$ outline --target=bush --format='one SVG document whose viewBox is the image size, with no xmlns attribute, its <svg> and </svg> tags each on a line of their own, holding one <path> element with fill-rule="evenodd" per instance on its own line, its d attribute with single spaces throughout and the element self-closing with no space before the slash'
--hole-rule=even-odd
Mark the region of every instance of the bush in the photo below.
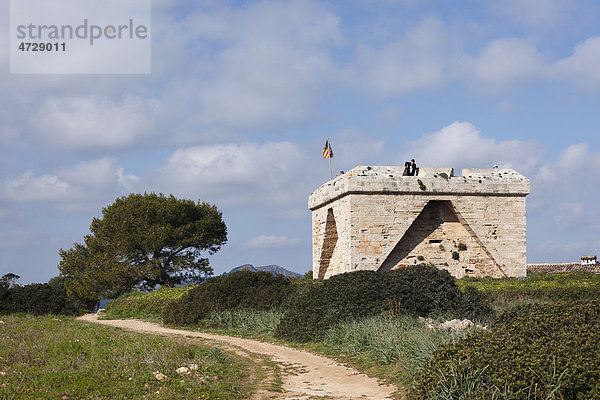
<svg viewBox="0 0 600 400">
<path fill-rule="evenodd" d="M 431 355 L 441 344 L 457 340 L 467 334 L 467 330 L 457 334 L 441 330 L 430 330 L 418 319 L 409 315 L 399 316 L 381 314 L 376 316 L 368 317 L 357 321 L 345 322 L 335 325 L 328 329 L 323 341 L 336 352 L 354 357 L 364 355 L 382 365 L 387 365 L 386 370 L 392 372 L 404 384 L 411 382 L 414 375 L 429 359 Z"/>
<path fill-rule="evenodd" d="M 558 287 L 556 288 L 532 289 L 508 290 L 500 290 L 491 292 L 485 296 L 491 300 L 503 298 L 511 298 L 515 299 L 520 298 L 533 300 L 541 302 L 563 302 L 576 301 L 588 299 L 600 299 L 600 288 L 596 287 L 585 288 L 575 287 Z"/>
<path fill-rule="evenodd" d="M 454 315 L 458 317 L 466 318 L 477 321 L 485 321 L 491 319 L 495 316 L 495 310 L 489 303 L 485 295 L 484 295 L 475 288 L 471 287 L 467 287 L 463 292 L 462 299 L 457 305 L 454 311 Z"/>
<path fill-rule="evenodd" d="M 441 270 L 429 265 L 422 264 L 388 272 L 368 271 L 359 271 L 336 275 L 318 285 L 307 286 L 303 291 L 288 301 L 286 313 L 276 331 L 276 336 L 295 341 L 320 340 L 329 326 L 340 323 L 378 314 L 396 307 L 401 313 L 416 316 L 426 316 L 436 313 L 447 313 L 463 307 L 463 295 L 456 285 L 452 276 L 445 270 Z"/>
<path fill-rule="evenodd" d="M 249 309 L 262 310 L 279 306 L 290 294 L 294 288 L 289 279 L 281 275 L 273 275 L 267 272 L 255 272 L 243 270 L 226 275 L 210 278 L 204 283 L 192 289 L 185 295 L 178 300 L 166 306 L 163 313 L 163 321 L 168 324 L 179 325 L 196 325 L 202 319 L 206 317 L 214 310 Z"/>
<path fill-rule="evenodd" d="M 247 333 L 272 334 L 281 320 L 282 312 L 275 309 L 267 310 L 247 310 L 236 309 L 238 310 L 213 311 L 204 319 L 200 322 L 201 328 L 218 329 Z"/>
<path fill-rule="evenodd" d="M 494 321 L 494 326 L 506 324 L 511 322 L 520 317 L 525 317 L 531 313 L 532 309 L 539 304 L 533 303 L 520 303 L 500 313 Z"/>
<path fill-rule="evenodd" d="M 67 296 L 65 285 L 65 278 L 60 277 L 56 277 L 51 279 L 48 283 L 39 284 L 39 283 L 22 286 L 16 285 L 10 287 L 4 284 L 0 288 L 0 314 L 25 313 L 36 315 L 52 314 L 73 315 L 79 315 L 83 306 Z"/>
<path fill-rule="evenodd" d="M 110 301 L 106 305 L 106 311 L 105 316 L 109 318 L 130 318 L 149 319 L 153 320 L 158 319 L 162 319 L 162 315 L 165 307 L 169 304 L 175 302 L 195 286 L 182 286 L 184 287 L 166 288 L 161 288 L 155 291 L 145 293 L 138 291 L 134 291 Z"/>
<path fill-rule="evenodd" d="M 467 365 L 475 377 L 471 385 L 479 387 L 470 398 L 487 398 L 482 393 L 503 392 L 503 398 L 525 399 L 529 398 L 600 399 L 600 305 L 600 300 L 576 302 L 572 304 L 562 303 L 529 306 L 515 311 L 514 315 L 491 331 L 484 331 L 463 339 L 454 345 L 444 346 L 437 351 L 424 369 L 419 373 L 411 398 L 436 398 L 446 392 L 447 386 L 456 374 L 456 366 Z"/>
</svg>

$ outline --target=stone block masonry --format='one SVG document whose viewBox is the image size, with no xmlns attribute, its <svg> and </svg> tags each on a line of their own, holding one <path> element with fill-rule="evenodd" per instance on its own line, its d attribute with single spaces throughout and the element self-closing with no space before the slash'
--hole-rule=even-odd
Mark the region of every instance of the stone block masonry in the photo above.
<svg viewBox="0 0 600 400">
<path fill-rule="evenodd" d="M 402 176 L 404 168 L 391 166 L 359 166 L 324 184 L 309 196 L 308 205 L 312 211 L 313 243 L 313 276 L 319 279 L 326 279 L 335 274 L 360 270 L 389 270 L 421 263 L 429 263 L 448 270 L 456 278 L 467 276 L 521 277 L 526 275 L 526 197 L 530 191 L 529 180 L 514 170 L 506 169 L 464 169 L 461 176 L 454 176 L 452 168 L 420 168 L 418 176 Z"/>
</svg>

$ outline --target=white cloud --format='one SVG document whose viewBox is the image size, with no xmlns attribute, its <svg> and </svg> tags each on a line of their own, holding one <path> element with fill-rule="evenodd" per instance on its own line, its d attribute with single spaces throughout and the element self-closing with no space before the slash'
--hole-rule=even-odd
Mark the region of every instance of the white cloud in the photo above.
<svg viewBox="0 0 600 400">
<path fill-rule="evenodd" d="M 356 51 L 355 65 L 347 71 L 350 81 L 363 91 L 385 96 L 404 93 L 418 89 L 435 87 L 447 80 L 452 73 L 453 57 L 453 48 L 442 23 L 434 19 L 425 19 L 420 24 L 410 31 L 400 40 L 390 43 L 379 49 L 360 43 Z"/>
<path fill-rule="evenodd" d="M 128 192 L 135 192 L 141 182 L 141 179 L 133 174 L 124 174 L 124 168 L 117 168 L 117 174 L 118 178 L 117 180 L 119 185 Z"/>
<path fill-rule="evenodd" d="M 60 179 L 55 175 L 45 174 L 37 177 L 33 176 L 33 171 L 28 171 L 20 176 L 10 179 L 5 182 L 5 191 L 9 199 L 16 201 L 34 201 L 38 202 L 66 200 L 73 197 L 76 193 L 75 189 L 66 182 Z"/>
<path fill-rule="evenodd" d="M 153 9 L 169 9 L 174 6 L 177 2 L 177 0 L 152 0 L 152 5 Z"/>
<path fill-rule="evenodd" d="M 301 240 L 294 238 L 289 238 L 285 236 L 264 235 L 260 235 L 244 243 L 244 246 L 250 248 L 266 249 L 267 248 L 277 248 L 286 247 L 297 244 Z"/>
<path fill-rule="evenodd" d="M 513 102 L 509 100 L 504 100 L 496 106 L 496 111 L 503 113 L 511 113 L 519 110 L 519 107 Z"/>
<path fill-rule="evenodd" d="M 376 118 L 378 123 L 385 125 L 393 125 L 397 123 L 401 120 L 402 116 L 402 112 L 399 107 L 391 105 L 387 105 L 382 111 L 380 111 Z"/>
<path fill-rule="evenodd" d="M 209 15 L 192 15 L 187 23 L 193 23 L 199 34 L 225 44 L 225 48 L 216 55 L 210 76 L 200 84 L 198 98 L 205 123 L 219 123 L 235 126 L 258 125 L 275 121 L 284 122 L 300 121 L 313 114 L 322 94 L 334 79 L 336 70 L 329 55 L 329 47 L 337 45 L 340 41 L 338 17 L 324 10 L 316 3 L 308 1 L 296 2 L 260 2 L 238 11 L 230 11 Z"/>
<path fill-rule="evenodd" d="M 512 168 L 524 174 L 532 173 L 538 165 L 543 147 L 535 142 L 528 142 L 517 140 L 509 140 L 499 142 L 492 138 L 485 138 L 475 126 L 468 122 L 455 122 L 438 131 L 424 136 L 419 139 L 408 144 L 408 148 L 398 162 L 402 163 L 407 159 L 415 158 L 419 166 L 427 167 L 455 167 L 455 173 L 460 174 L 460 168 L 469 167 L 491 168 L 494 164 L 498 164 L 501 168 Z"/>
<path fill-rule="evenodd" d="M 546 80 L 571 83 L 577 87 L 588 91 L 600 89 L 600 37 L 591 37 L 586 40 L 577 44 L 570 56 L 552 61 L 548 60 L 537 48 L 533 42 L 527 39 L 519 38 L 505 38 L 492 41 L 485 46 L 477 56 L 464 56 L 460 64 L 465 79 L 472 80 L 471 84 L 485 89 L 498 90 L 505 90 L 521 82 L 536 80 Z"/>
<path fill-rule="evenodd" d="M 590 249 L 590 244 L 584 241 L 574 242 L 567 242 L 550 239 L 545 241 L 544 241 L 535 247 L 534 252 L 543 256 L 543 260 L 547 262 L 574 262 L 579 261 L 581 255 L 586 254 Z"/>
<path fill-rule="evenodd" d="M 580 228 L 585 224 L 587 215 L 585 214 L 584 202 L 562 202 L 556 207 L 557 211 L 554 217 L 554 220 L 557 225 L 564 229 L 576 228 Z"/>
<path fill-rule="evenodd" d="M 472 57 L 466 57 L 463 62 L 467 79 L 474 79 L 478 85 L 484 85 L 488 88 L 497 89 L 505 89 L 507 85 L 512 85 L 524 80 L 541 77 L 544 65 L 543 58 L 534 45 L 525 39 L 517 38 L 505 38 L 490 42 L 481 52 L 478 56 Z"/>
<path fill-rule="evenodd" d="M 335 158 L 334 163 L 344 169 L 350 169 L 358 165 L 380 164 L 383 162 L 382 157 L 384 146 L 384 141 L 376 138 L 366 133 L 353 129 L 345 129 L 335 133 L 334 138 L 331 143 Z"/>
<path fill-rule="evenodd" d="M 557 22 L 565 13 L 565 9 L 568 3 L 564 0 L 499 0 L 491 3 L 490 9 L 494 13 L 507 16 L 512 18 L 527 25 L 536 26 L 547 26 Z"/>
<path fill-rule="evenodd" d="M 132 97 L 127 97 L 118 103 L 104 97 L 93 97 L 48 98 L 45 102 L 34 119 L 34 126 L 37 132 L 46 142 L 67 148 L 86 149 L 109 149 L 126 147 L 131 145 L 142 136 L 147 135 L 151 129 L 155 101 Z"/>
<path fill-rule="evenodd" d="M 13 229 L 0 231 L 0 249 L 8 250 L 18 248 L 23 252 L 23 248 L 31 249 L 32 243 L 37 243 L 44 234 L 44 233 L 37 229 L 30 227 L 17 227 Z"/>
<path fill-rule="evenodd" d="M 583 142 L 569 146 L 563 150 L 554 161 L 541 165 L 532 178 L 532 198 L 536 203 L 536 212 L 543 212 L 552 215 L 552 219 L 560 229 L 590 229 L 594 231 L 600 231 L 600 210 L 597 206 L 597 200 L 600 193 L 600 188 L 594 183 L 598 181 L 597 172 L 600 168 L 600 153 L 590 151 L 589 146 Z"/>
<path fill-rule="evenodd" d="M 583 195 L 595 189 L 593 185 L 588 184 L 597 180 L 597 172 L 600 168 L 600 153 L 596 153 L 590 152 L 588 144 L 582 143 L 577 143 L 569 146 L 559 154 L 555 162 L 547 163 L 540 167 L 535 176 L 536 187 L 538 190 L 549 191 L 557 190 L 570 191 L 579 195 Z"/>
<path fill-rule="evenodd" d="M 4 193 L 9 200 L 19 202 L 46 202 L 57 203 L 67 208 L 82 203 L 105 201 L 107 197 L 131 191 L 139 182 L 139 178 L 133 175 L 126 175 L 120 167 L 110 157 L 88 162 L 83 162 L 73 167 L 57 169 L 54 173 L 44 174 L 37 176 L 30 170 L 19 176 L 7 179 L 4 184 Z"/>
<path fill-rule="evenodd" d="M 157 129 L 168 130 L 179 147 L 184 143 L 214 143 L 211 133 L 217 131 L 222 135 L 232 128 L 250 129 L 256 127 L 303 122 L 319 113 L 319 104 L 337 82 L 338 71 L 332 59 L 331 51 L 342 43 L 339 18 L 316 1 L 261 1 L 249 3 L 241 8 L 225 2 L 215 2 L 205 6 L 196 6 L 183 16 L 168 12 L 157 12 L 153 19 L 153 77 L 164 79 L 156 118 L 161 125 Z M 233 140 L 231 133 L 225 140 L 219 138 L 223 143 Z"/>
<path fill-rule="evenodd" d="M 15 127 L 7 126 L 4 126 L 0 127 L 0 144 L 4 145 L 8 145 L 14 143 L 19 138 L 21 131 Z"/>
<path fill-rule="evenodd" d="M 8 25 L 11 18 L 6 17 L 0 20 L 0 28 L 3 33 L 0 37 L 0 48 L 7 50 L 1 52 L 0 53 L 0 66 L 2 66 L 4 71 L 9 71 L 10 50 L 9 52 L 8 50 L 10 47 L 10 38 Z M 11 15 L 10 14 L 10 2 L 0 2 L 0 14 L 7 16 Z"/>
<path fill-rule="evenodd" d="M 600 153 L 591 152 L 587 144 L 579 143 L 567 147 L 554 159 L 543 165 L 531 177 L 531 193 L 528 197 L 528 222 L 537 232 L 537 238 L 549 238 L 546 241 L 535 247 L 531 253 L 535 258 L 544 260 L 565 261 L 576 260 L 580 255 L 595 251 L 596 247 L 591 242 L 590 238 L 596 237 L 600 229 L 600 210 L 597 206 L 600 189 L 597 185 L 597 172 L 600 167 Z"/>
<path fill-rule="evenodd" d="M 311 211 L 306 208 L 294 208 L 281 213 L 279 216 L 286 219 L 299 219 L 306 218 L 310 216 L 310 212 Z"/>
<path fill-rule="evenodd" d="M 74 167 L 68 168 L 61 168 L 56 172 L 60 177 L 72 185 L 79 187 L 85 187 L 88 189 L 101 190 L 105 190 L 114 184 L 117 173 L 117 169 L 114 162 L 111 158 L 106 157 L 98 160 L 80 163 Z"/>
<path fill-rule="evenodd" d="M 298 191 L 303 189 L 305 181 L 302 170 L 306 163 L 306 159 L 296 144 L 288 142 L 269 143 L 262 144 L 250 143 L 192 147 L 177 150 L 159 170 L 156 177 L 156 184 L 161 191 L 176 193 L 189 198 L 199 198 L 203 200 L 216 201 L 219 205 L 254 204 L 282 204 L 299 195 Z"/>
<path fill-rule="evenodd" d="M 575 47 L 573 55 L 557 61 L 553 65 L 549 67 L 549 74 L 556 79 L 566 79 L 573 82 L 581 88 L 589 90 L 600 89 L 600 37 L 592 37 L 580 43 Z"/>
</svg>

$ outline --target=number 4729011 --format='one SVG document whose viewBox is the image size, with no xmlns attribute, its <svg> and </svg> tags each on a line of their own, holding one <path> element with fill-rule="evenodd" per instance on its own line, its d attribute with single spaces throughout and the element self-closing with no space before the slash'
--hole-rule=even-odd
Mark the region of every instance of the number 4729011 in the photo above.
<svg viewBox="0 0 600 400">
<path fill-rule="evenodd" d="M 44 51 L 58 51 L 56 52 L 62 51 L 62 52 L 66 51 L 66 42 L 58 43 L 37 43 L 21 42 L 18 49 L 22 51 L 31 51 L 35 52 Z"/>
</svg>

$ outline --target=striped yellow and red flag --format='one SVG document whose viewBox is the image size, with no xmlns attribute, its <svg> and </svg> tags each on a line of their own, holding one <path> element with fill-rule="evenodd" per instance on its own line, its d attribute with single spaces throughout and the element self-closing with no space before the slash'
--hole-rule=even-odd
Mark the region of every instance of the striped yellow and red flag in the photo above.
<svg viewBox="0 0 600 400">
<path fill-rule="evenodd" d="M 329 142 L 329 140 L 328 138 L 323 149 L 323 158 L 332 158 L 334 157 L 332 149 Z"/>
</svg>

